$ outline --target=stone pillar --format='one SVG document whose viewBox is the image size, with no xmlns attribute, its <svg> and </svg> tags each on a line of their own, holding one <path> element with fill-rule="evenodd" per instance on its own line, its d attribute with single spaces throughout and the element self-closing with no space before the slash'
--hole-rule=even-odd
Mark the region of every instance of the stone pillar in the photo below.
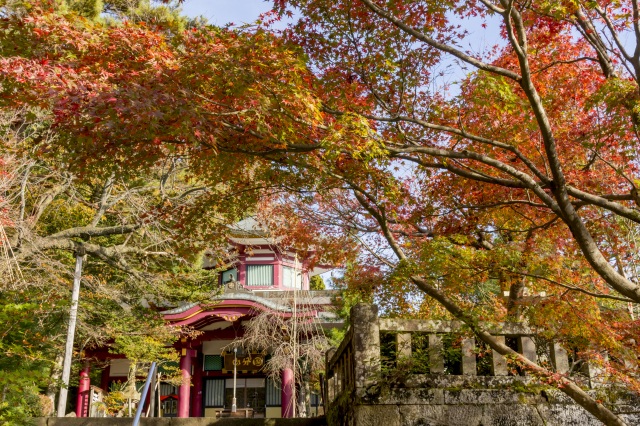
<svg viewBox="0 0 640 426">
<path fill-rule="evenodd" d="M 536 348 L 535 343 L 532 337 L 526 336 L 518 336 L 518 346 L 519 352 L 532 362 L 536 362 L 537 360 Z"/>
<path fill-rule="evenodd" d="M 411 340 L 411 333 L 399 333 L 396 335 L 397 351 L 397 357 L 401 359 L 406 359 L 411 358 L 412 353 Z"/>
<path fill-rule="evenodd" d="M 356 389 L 365 389 L 375 383 L 380 373 L 380 337 L 378 315 L 378 308 L 374 305 L 360 303 L 351 308 L 350 316 L 353 329 L 353 352 L 355 380 L 355 385 Z"/>
<path fill-rule="evenodd" d="M 202 378 L 203 366 L 203 360 L 201 355 L 195 358 L 196 361 L 194 366 L 193 383 L 193 388 L 191 404 L 193 417 L 202 417 L 203 415 L 202 409 L 203 395 L 203 382 Z"/>
<path fill-rule="evenodd" d="M 335 382 L 334 378 L 336 373 L 330 369 L 329 365 L 330 361 L 336 352 L 337 348 L 330 348 L 325 354 L 325 361 L 326 383 L 326 399 L 325 403 L 327 406 L 332 403 L 336 395 L 335 390 L 334 382 Z"/>
<path fill-rule="evenodd" d="M 473 376 L 477 375 L 476 364 L 475 342 L 475 338 L 470 338 L 462 340 L 462 375 L 469 375 Z"/>
<path fill-rule="evenodd" d="M 569 365 L 568 356 L 566 350 L 558 343 L 551 343 L 550 348 L 551 360 L 553 365 L 556 372 L 561 373 L 565 373 L 569 372 Z"/>
<path fill-rule="evenodd" d="M 434 334 L 430 334 L 428 337 L 429 366 L 431 374 L 440 374 L 444 372 L 444 357 L 442 339 L 441 335 Z"/>
<path fill-rule="evenodd" d="M 178 418 L 188 418 L 190 414 L 190 398 L 191 376 L 192 361 L 191 358 L 191 350 L 186 349 L 182 349 L 182 354 L 180 358 L 180 366 L 182 377 L 182 382 L 179 388 L 178 403 Z"/>
<path fill-rule="evenodd" d="M 294 374 L 292 368 L 285 368 L 282 372 L 281 409 L 281 416 L 284 418 L 289 418 L 293 417 L 293 404 L 296 402 L 293 400 L 294 388 Z"/>
<path fill-rule="evenodd" d="M 532 337 L 526 336 L 519 336 L 517 340 L 518 344 L 518 350 L 523 356 L 531 361 L 536 362 L 537 358 L 535 342 Z M 529 375 L 528 371 L 525 368 L 525 375 Z"/>
<path fill-rule="evenodd" d="M 602 360 L 598 360 L 595 362 L 591 360 L 587 360 L 585 364 L 584 369 L 589 379 L 589 386 L 593 389 L 602 386 L 606 380 L 606 376 L 605 371 L 603 367 L 602 362 L 606 362 L 608 358 L 608 354 L 604 353 Z"/>
<path fill-rule="evenodd" d="M 89 415 L 90 391 L 91 387 L 89 374 L 90 370 L 89 364 L 85 360 L 84 368 L 80 371 L 79 378 L 79 382 L 77 399 L 76 404 L 76 417 L 88 417 Z"/>
<path fill-rule="evenodd" d="M 508 372 L 506 360 L 503 356 L 494 350 L 492 350 L 492 374 L 495 376 L 507 376 Z M 496 341 L 502 344 L 505 344 L 505 336 L 495 336 Z"/>
</svg>

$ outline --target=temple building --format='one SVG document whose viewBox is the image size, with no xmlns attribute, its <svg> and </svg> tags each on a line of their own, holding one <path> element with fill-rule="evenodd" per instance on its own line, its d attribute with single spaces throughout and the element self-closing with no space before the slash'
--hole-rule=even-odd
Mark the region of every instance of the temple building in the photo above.
<svg viewBox="0 0 640 426">
<path fill-rule="evenodd" d="M 329 271 L 328 267 L 308 268 L 304 255 L 281 249 L 266 236 L 255 219 L 250 218 L 238 223 L 228 239 L 236 254 L 218 275 L 218 286 L 222 287 L 221 293 L 210 300 L 180 306 L 161 312 L 169 325 L 188 326 L 201 332 L 195 338 L 181 340 L 174 345 L 180 356 L 179 366 L 183 378 L 182 385 L 160 384 L 159 389 L 163 417 L 213 417 L 229 415 L 232 406 L 234 363 L 236 367 L 235 391 L 237 411 L 242 416 L 275 418 L 292 416 L 293 372 L 288 369 L 283 370 L 280 383 L 273 383 L 261 369 L 269 357 L 269 353 L 253 353 L 233 352 L 229 349 L 234 341 L 243 335 L 245 323 L 260 313 L 266 311 L 287 319 L 294 315 L 291 300 L 295 294 L 297 302 L 295 306 L 306 306 L 303 313 L 324 329 L 342 325 L 331 309 L 333 291 L 309 291 L 310 277 Z M 103 371 L 100 388 L 108 390 L 111 383 L 118 381 L 125 382 L 129 371 L 129 361 L 123 358 L 114 357 Z M 85 369 L 81 372 L 76 412 L 79 417 L 90 416 L 91 385 L 89 381 L 89 365 L 85 363 Z M 311 397 L 312 414 L 320 404 L 317 395 Z M 220 269 L 218 265 L 205 261 L 204 267 Z"/>
</svg>

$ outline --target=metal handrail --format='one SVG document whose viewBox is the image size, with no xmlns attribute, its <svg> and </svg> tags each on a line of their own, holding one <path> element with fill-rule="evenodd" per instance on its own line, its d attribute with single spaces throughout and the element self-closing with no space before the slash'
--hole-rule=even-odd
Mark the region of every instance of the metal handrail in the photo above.
<svg viewBox="0 0 640 426">
<path fill-rule="evenodd" d="M 144 404 L 146 400 L 149 389 L 150 384 L 153 376 L 155 374 L 156 362 L 153 362 L 150 367 L 149 371 L 141 397 L 140 401 L 137 408 L 135 417 L 133 422 L 133 426 L 138 426 L 139 424 Z"/>
</svg>

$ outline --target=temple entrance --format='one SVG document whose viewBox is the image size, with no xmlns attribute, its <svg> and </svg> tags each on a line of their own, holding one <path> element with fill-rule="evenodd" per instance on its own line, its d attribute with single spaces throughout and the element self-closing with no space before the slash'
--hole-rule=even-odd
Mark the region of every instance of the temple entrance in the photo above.
<svg viewBox="0 0 640 426">
<path fill-rule="evenodd" d="M 265 417 L 266 397 L 265 378 L 237 378 L 236 387 L 236 406 L 238 410 L 245 410 L 250 409 L 251 417 Z M 205 417 L 219 417 L 221 412 L 231 410 L 233 394 L 233 378 L 204 379 L 204 405 Z"/>
<path fill-rule="evenodd" d="M 237 380 L 236 389 L 236 404 L 237 408 L 252 408 L 256 416 L 264 417 L 265 409 L 265 378 L 242 378 Z M 225 400 L 225 407 L 231 407 L 233 395 L 233 378 L 229 379 L 226 379 Z"/>
</svg>

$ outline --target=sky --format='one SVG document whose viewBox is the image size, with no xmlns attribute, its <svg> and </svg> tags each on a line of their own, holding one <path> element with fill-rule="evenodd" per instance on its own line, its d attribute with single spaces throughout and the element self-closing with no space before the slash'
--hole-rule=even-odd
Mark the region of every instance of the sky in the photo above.
<svg viewBox="0 0 640 426">
<path fill-rule="evenodd" d="M 230 23 L 237 25 L 248 24 L 255 22 L 261 14 L 270 10 L 273 2 L 269 0 L 184 0 L 182 7 L 184 13 L 191 17 L 204 16 L 212 24 L 220 26 Z M 473 52 L 481 52 L 495 44 L 505 43 L 497 37 L 498 18 L 488 18 L 487 22 L 472 19 L 464 21 L 458 20 L 459 23 L 469 31 L 469 35 L 462 42 L 460 46 L 464 49 L 469 49 Z M 286 24 L 282 22 L 275 27 L 282 27 Z M 488 24 L 487 28 L 482 27 L 483 22 Z"/>
<path fill-rule="evenodd" d="M 220 26 L 230 23 L 238 25 L 255 22 L 261 13 L 268 12 L 271 8 L 271 2 L 262 0 L 185 0 L 183 4 L 183 11 L 186 15 L 191 17 L 204 16 L 212 24 Z"/>
<path fill-rule="evenodd" d="M 220 26 L 230 23 L 237 25 L 255 22 L 261 14 L 270 10 L 273 2 L 269 0 L 185 0 L 182 7 L 185 14 L 191 17 L 204 16 L 212 24 Z M 459 21 L 471 34 L 462 43 L 462 48 L 468 48 L 472 51 L 479 52 L 495 44 L 503 43 L 497 36 L 497 27 L 499 23 L 497 18 L 493 19 L 489 18 L 487 29 L 481 27 L 482 21 L 475 20 Z M 282 23 L 278 27 L 282 27 L 286 24 Z"/>
</svg>

